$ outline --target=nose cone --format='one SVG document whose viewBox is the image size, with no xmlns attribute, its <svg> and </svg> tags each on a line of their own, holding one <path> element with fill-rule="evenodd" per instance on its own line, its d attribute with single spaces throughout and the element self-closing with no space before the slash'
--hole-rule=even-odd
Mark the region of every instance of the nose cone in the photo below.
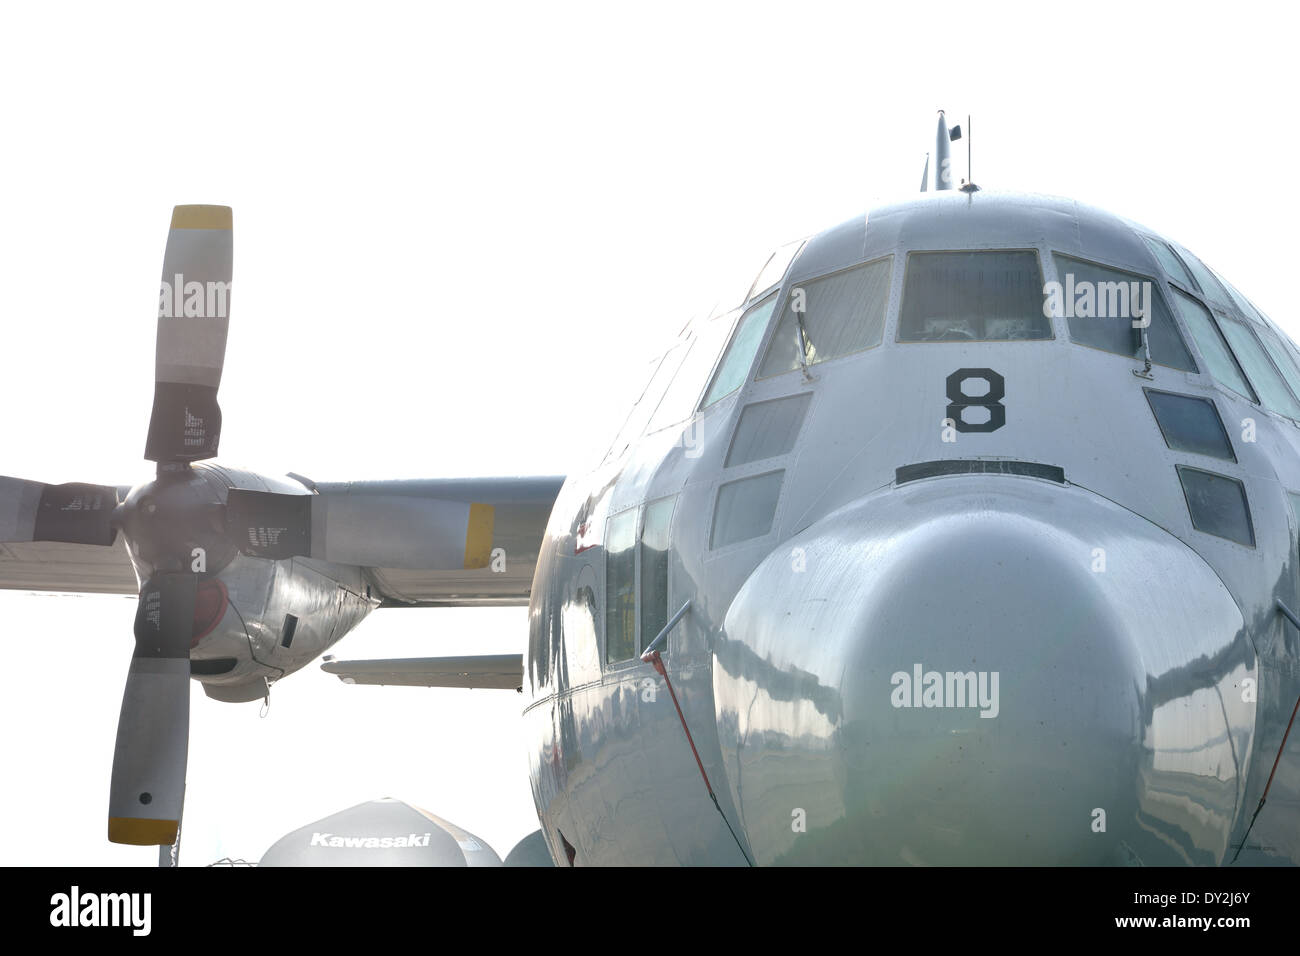
<svg viewBox="0 0 1300 956">
<path fill-rule="evenodd" d="M 935 479 L 886 491 L 836 512 L 768 557 L 739 592 L 727 616 L 715 663 L 716 713 L 732 791 L 754 854 L 761 863 L 1078 864 L 1217 862 L 1226 848 L 1239 786 L 1238 741 L 1249 736 L 1252 717 L 1233 687 L 1253 666 L 1237 606 L 1215 574 L 1186 545 L 1137 516 L 1081 489 L 1021 478 L 973 476 Z"/>
</svg>

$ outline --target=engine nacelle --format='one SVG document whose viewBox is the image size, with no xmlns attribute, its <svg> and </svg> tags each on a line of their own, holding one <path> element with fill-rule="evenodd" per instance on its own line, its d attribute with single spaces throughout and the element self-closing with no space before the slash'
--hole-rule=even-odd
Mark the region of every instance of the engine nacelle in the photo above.
<svg viewBox="0 0 1300 956">
<path fill-rule="evenodd" d="M 242 555 L 224 533 L 224 505 L 230 488 L 306 495 L 312 493 L 298 483 L 205 463 L 132 489 L 123 506 L 130 553 L 139 580 L 146 581 L 158 570 L 188 570 L 197 574 L 199 581 L 190 671 L 211 698 L 239 703 L 264 698 L 270 683 L 308 664 L 357 625 L 380 601 L 372 599 L 361 569 L 298 557 L 279 561 Z"/>
</svg>

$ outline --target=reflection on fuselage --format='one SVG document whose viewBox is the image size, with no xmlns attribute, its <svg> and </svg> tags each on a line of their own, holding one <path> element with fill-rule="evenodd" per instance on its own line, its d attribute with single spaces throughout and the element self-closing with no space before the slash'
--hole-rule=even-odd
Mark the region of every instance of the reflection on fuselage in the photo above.
<svg viewBox="0 0 1300 956">
<path fill-rule="evenodd" d="M 662 363 L 606 459 L 591 475 L 569 480 L 556 503 L 534 582 L 526 705 L 534 793 L 552 854 L 581 864 L 746 863 L 709 797 L 665 685 L 637 656 L 669 613 L 689 601 L 691 609 L 666 639 L 664 658 L 706 773 L 749 858 L 760 863 L 1223 863 L 1232 858 L 1261 792 L 1300 684 L 1296 636 L 1285 631 L 1275 603 L 1300 607 L 1290 492 L 1300 491 L 1300 430 L 1285 414 L 1300 385 L 1295 347 L 1253 307 L 1184 250 L 1125 220 L 1063 200 L 982 193 L 942 194 L 879 209 L 807 240 L 782 273 L 757 281 L 746 303 L 694 323 Z M 1300 761 L 1286 753 L 1242 862 L 1300 862 Z M 662 531 L 654 503 L 672 499 L 665 602 L 661 590 Z M 1233 322 L 1263 348 L 1240 359 L 1217 329 Z M 1216 345 L 1186 323 L 1180 296 L 1205 310 Z M 999 698 L 975 707 L 962 688 Z M 1233 390 L 1230 373 L 1257 386 Z"/>
</svg>

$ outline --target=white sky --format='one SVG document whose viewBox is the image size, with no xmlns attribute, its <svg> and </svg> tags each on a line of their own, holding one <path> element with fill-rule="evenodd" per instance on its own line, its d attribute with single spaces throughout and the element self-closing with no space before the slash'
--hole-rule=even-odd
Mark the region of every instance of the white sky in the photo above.
<svg viewBox="0 0 1300 956">
<path fill-rule="evenodd" d="M 939 106 L 959 123 L 973 113 L 976 181 L 985 187 L 1065 194 L 1138 220 L 1188 245 L 1293 334 L 1296 139 L 1294 17 L 1283 4 L 1068 6 L 816 5 L 769 5 L 372 4 L 6 5 L 0 13 L 0 303 L 0 473 L 48 481 L 141 482 L 152 474 L 141 457 L 151 402 L 156 295 L 170 210 L 174 203 L 223 203 L 235 207 L 235 287 L 223 389 L 222 461 L 322 480 L 580 472 L 602 453 L 646 378 L 646 363 L 690 316 L 750 279 L 771 247 L 860 214 L 874 201 L 915 191 Z M 535 825 L 516 695 L 498 692 L 345 687 L 312 666 L 276 685 L 270 711 L 209 701 L 194 684 L 184 862 L 199 865 L 227 855 L 255 859 L 284 832 L 361 801 L 391 795 L 424 807 L 487 839 L 502 856 Z M 0 698 L 0 818 L 10 820 L 0 864 L 154 864 L 154 850 L 111 846 L 103 839 L 115 728 L 131 648 L 134 599 L 0 594 L 5 685 Z M 340 657 L 493 653 L 523 649 L 525 610 L 379 611 L 334 649 Z M 965 139 L 954 146 L 954 171 L 965 176 Z"/>
</svg>

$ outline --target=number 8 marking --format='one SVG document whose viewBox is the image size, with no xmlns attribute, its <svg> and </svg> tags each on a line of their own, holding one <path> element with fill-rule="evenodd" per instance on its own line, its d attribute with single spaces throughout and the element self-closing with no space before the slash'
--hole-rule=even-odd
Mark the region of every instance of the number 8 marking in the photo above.
<svg viewBox="0 0 1300 956">
<path fill-rule="evenodd" d="M 952 419 L 958 432 L 993 432 L 1006 423 L 1006 410 L 1002 403 L 1005 393 L 1005 382 L 1003 376 L 989 368 L 962 368 L 952 373 L 946 378 L 947 397 L 949 401 L 945 416 Z M 987 381 L 989 387 L 986 394 L 978 396 L 969 396 L 962 391 L 963 382 L 973 378 Z M 963 414 L 968 407 L 983 407 L 989 410 L 989 421 L 981 423 L 972 423 L 964 421 Z"/>
</svg>

